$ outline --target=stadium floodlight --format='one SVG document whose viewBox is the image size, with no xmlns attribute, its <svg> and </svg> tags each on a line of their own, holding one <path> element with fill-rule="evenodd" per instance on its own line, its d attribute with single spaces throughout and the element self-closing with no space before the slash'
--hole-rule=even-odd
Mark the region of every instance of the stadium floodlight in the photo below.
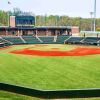
<svg viewBox="0 0 100 100">
<path fill-rule="evenodd" d="M 94 0 L 94 19 L 93 23 L 95 24 L 93 24 L 94 28 L 94 32 L 96 29 L 96 0 Z"/>
</svg>

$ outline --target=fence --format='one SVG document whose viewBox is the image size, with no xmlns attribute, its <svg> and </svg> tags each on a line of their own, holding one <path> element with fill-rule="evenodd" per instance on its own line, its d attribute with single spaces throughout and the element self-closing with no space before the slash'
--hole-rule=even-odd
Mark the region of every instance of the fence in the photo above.
<svg viewBox="0 0 100 100">
<path fill-rule="evenodd" d="M 18 86 L 4 83 L 0 83 L 0 90 L 11 92 L 20 94 L 29 96 L 41 98 L 48 99 L 53 99 L 57 98 L 55 99 L 60 98 L 58 99 L 63 98 L 83 98 L 96 97 L 100 97 L 100 88 L 96 89 L 97 88 L 91 89 L 75 89 L 61 90 L 41 90 L 33 89 L 25 87 Z"/>
</svg>

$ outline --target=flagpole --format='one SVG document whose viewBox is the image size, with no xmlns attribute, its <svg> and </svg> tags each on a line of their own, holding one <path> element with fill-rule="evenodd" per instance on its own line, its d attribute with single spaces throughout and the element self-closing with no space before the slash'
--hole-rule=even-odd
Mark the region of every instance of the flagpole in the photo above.
<svg viewBox="0 0 100 100">
<path fill-rule="evenodd" d="M 8 10 L 8 27 L 10 27 L 10 15 Z M 8 5 L 12 4 L 10 3 L 12 2 L 8 1 Z"/>
</svg>

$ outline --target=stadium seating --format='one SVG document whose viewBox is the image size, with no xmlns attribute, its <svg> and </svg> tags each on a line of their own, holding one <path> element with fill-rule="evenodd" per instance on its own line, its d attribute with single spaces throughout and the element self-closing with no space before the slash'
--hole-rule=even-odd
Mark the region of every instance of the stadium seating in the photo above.
<svg viewBox="0 0 100 100">
<path fill-rule="evenodd" d="M 85 44 L 98 44 L 100 42 L 100 38 L 94 37 L 86 37 L 83 42 Z"/>
<path fill-rule="evenodd" d="M 11 45 L 11 44 L 12 43 L 8 42 L 2 38 L 0 38 L 0 47 L 3 47 Z"/>
<path fill-rule="evenodd" d="M 57 38 L 56 43 L 59 44 L 63 44 L 65 40 L 69 38 L 69 36 L 57 36 Z"/>
<path fill-rule="evenodd" d="M 65 43 L 78 44 L 82 43 L 80 42 L 85 38 L 81 37 L 73 37 L 69 38 L 69 39 L 65 41 Z"/>
<path fill-rule="evenodd" d="M 4 43 L 0 42 L 0 47 L 4 47 Z"/>
<path fill-rule="evenodd" d="M 7 41 L 2 38 L 0 38 L 0 42 L 5 42 Z"/>
<path fill-rule="evenodd" d="M 22 37 L 26 42 L 26 44 L 40 44 L 41 42 L 34 36 L 22 36 Z"/>
<path fill-rule="evenodd" d="M 9 36 L 4 36 L 6 37 L 0 37 L 0 45 L 3 46 L 1 45 L 7 46 L 5 45 L 20 44 L 65 44 L 63 43 L 68 44 L 70 43 L 71 44 L 81 44 L 96 45 L 100 45 L 100 38 L 94 37 L 79 37 L 65 36 L 37 36 L 39 37 L 33 36 L 11 36 L 13 37 Z"/>
<path fill-rule="evenodd" d="M 20 39 L 22 38 L 15 36 L 17 37 L 3 37 L 3 39 L 7 40 L 7 41 L 12 43 L 13 44 L 24 44 L 24 42 Z"/>
<path fill-rule="evenodd" d="M 49 43 L 47 44 L 53 44 L 54 42 L 54 36 L 39 36 L 39 39 L 43 41 L 43 44 Z"/>
</svg>

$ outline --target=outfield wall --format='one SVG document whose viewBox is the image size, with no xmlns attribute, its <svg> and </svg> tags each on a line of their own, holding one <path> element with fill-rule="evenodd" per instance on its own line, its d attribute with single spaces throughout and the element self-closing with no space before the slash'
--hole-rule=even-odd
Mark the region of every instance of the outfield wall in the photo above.
<svg viewBox="0 0 100 100">
<path fill-rule="evenodd" d="M 0 90 L 11 92 L 16 93 L 23 95 L 25 95 L 35 97 L 47 99 L 54 99 L 69 98 L 89 98 L 96 97 L 100 97 L 100 88 L 96 88 L 86 89 L 75 89 L 61 90 L 39 90 L 26 87 L 18 86 L 10 84 L 2 83 L 0 83 Z"/>
</svg>

